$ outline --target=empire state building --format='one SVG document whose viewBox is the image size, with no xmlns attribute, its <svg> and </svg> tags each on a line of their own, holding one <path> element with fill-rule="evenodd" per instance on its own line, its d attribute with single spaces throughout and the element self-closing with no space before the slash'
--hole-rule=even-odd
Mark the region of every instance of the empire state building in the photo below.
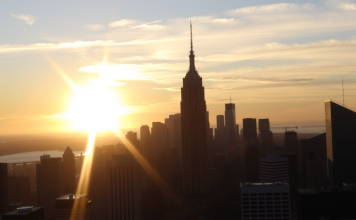
<svg viewBox="0 0 356 220">
<path fill-rule="evenodd" d="M 192 38 L 192 27 L 190 24 L 191 34 L 191 49 L 189 57 L 190 63 L 189 69 L 183 81 L 183 86 L 181 89 L 181 108 L 182 142 L 183 175 L 183 194 L 187 195 L 196 196 L 207 194 L 209 190 L 207 167 L 207 140 L 206 117 L 206 105 L 204 92 L 204 88 L 202 84 L 202 79 L 199 75 L 195 67 L 195 65 Z"/>
</svg>

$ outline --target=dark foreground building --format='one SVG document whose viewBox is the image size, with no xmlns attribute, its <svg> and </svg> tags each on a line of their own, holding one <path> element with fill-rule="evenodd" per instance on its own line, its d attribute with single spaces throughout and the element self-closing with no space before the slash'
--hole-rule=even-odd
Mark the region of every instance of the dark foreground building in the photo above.
<svg viewBox="0 0 356 220">
<path fill-rule="evenodd" d="M 297 189 L 297 219 L 309 220 L 330 219 L 355 219 L 356 217 L 355 206 L 356 208 L 356 187 L 344 186 L 346 187 L 336 187 L 325 190 L 303 189 Z"/>
<path fill-rule="evenodd" d="M 2 215 L 2 220 L 44 220 L 44 209 L 41 207 L 35 207 L 30 206 L 26 207 L 22 207 L 18 208 L 15 210 Z"/>
<path fill-rule="evenodd" d="M 191 42 L 190 61 L 189 70 L 183 80 L 183 86 L 181 89 L 181 109 L 182 131 L 182 143 L 183 175 L 183 194 L 193 196 L 200 196 L 205 195 L 209 192 L 207 160 L 207 136 L 206 113 L 206 105 L 204 93 L 204 88 L 202 84 L 202 77 L 200 77 L 195 67 L 193 47 Z"/>
<path fill-rule="evenodd" d="M 326 134 L 327 158 L 327 175 L 329 178 L 329 182 L 330 186 L 341 186 L 345 183 L 356 183 L 356 140 L 355 136 L 356 132 L 356 112 L 353 111 L 330 100 L 326 100 L 325 103 Z"/>
<path fill-rule="evenodd" d="M 56 199 L 55 204 L 54 210 L 55 214 L 55 220 L 94 220 L 93 216 L 92 201 L 88 200 L 87 195 L 83 194 L 69 194 L 67 195 L 66 195 Z"/>
</svg>

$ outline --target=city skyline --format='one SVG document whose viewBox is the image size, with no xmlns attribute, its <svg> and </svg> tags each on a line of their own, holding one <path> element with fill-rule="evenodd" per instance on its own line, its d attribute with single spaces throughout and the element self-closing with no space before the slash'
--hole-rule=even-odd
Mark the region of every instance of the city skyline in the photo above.
<svg viewBox="0 0 356 220">
<path fill-rule="evenodd" d="M 4 61 L 1 67 L 0 86 L 1 97 L 6 106 L 0 110 L 1 134 L 17 134 L 70 131 L 78 129 L 64 115 L 70 111 L 72 99 L 76 100 L 72 89 L 62 77 L 62 73 L 80 87 L 85 87 L 101 80 L 119 106 L 120 115 L 117 122 L 118 128 L 138 128 L 153 121 L 163 122 L 168 116 L 179 112 L 180 84 L 186 67 L 189 37 L 189 19 L 193 23 L 195 47 L 199 54 L 196 65 L 202 77 L 206 92 L 207 109 L 212 127 L 216 127 L 216 116 L 224 113 L 224 104 L 229 102 L 230 91 L 236 107 L 237 124 L 242 125 L 242 118 L 269 118 L 273 126 L 298 125 L 324 125 L 324 100 L 330 98 L 342 103 L 342 91 L 341 78 L 344 77 L 345 103 L 351 108 L 355 108 L 354 72 L 355 66 L 352 56 L 355 45 L 355 3 L 348 1 L 310 1 L 281 3 L 273 1 L 264 2 L 236 3 L 228 1 L 216 8 L 217 3 L 211 1 L 201 10 L 197 2 L 192 2 L 190 12 L 181 12 L 166 5 L 160 5 L 167 10 L 154 16 L 147 13 L 132 15 L 121 12 L 132 3 L 117 5 L 111 1 L 99 6 L 97 15 L 86 20 L 87 14 L 80 10 L 82 18 L 76 20 L 74 10 L 80 7 L 76 4 L 68 13 L 68 19 L 72 18 L 76 22 L 61 21 L 53 6 L 43 5 L 49 10 L 45 13 L 35 8 L 36 3 L 27 9 L 15 7 L 11 2 L 3 10 L 1 22 L 6 22 L 4 36 L 0 41 L 0 55 Z M 119 12 L 111 12 L 111 16 L 101 16 L 112 5 Z M 98 4 L 92 2 L 84 9 L 90 9 Z M 183 1 L 177 5 L 182 6 L 189 3 Z M 51 22 L 57 26 L 58 30 L 50 26 Z M 326 19 L 330 14 L 336 19 Z M 57 3 L 58 8 L 65 7 Z M 166 15 L 173 10 L 171 16 Z"/>
</svg>

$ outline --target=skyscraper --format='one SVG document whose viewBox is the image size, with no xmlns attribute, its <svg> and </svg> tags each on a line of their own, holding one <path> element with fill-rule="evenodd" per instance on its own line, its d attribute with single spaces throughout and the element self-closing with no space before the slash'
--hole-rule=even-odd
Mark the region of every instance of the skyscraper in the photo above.
<svg viewBox="0 0 356 220">
<path fill-rule="evenodd" d="M 285 153 L 288 154 L 298 154 L 298 142 L 297 133 L 293 131 L 286 131 L 285 134 Z"/>
<path fill-rule="evenodd" d="M 270 130 L 270 124 L 269 119 L 260 119 L 258 120 L 259 128 L 258 126 L 259 132 L 258 136 L 260 143 L 260 147 L 259 152 L 261 156 L 263 156 L 267 155 L 268 151 L 270 151 L 273 147 L 273 134 Z"/>
<path fill-rule="evenodd" d="M 0 216 L 8 211 L 8 176 L 7 167 L 7 163 L 0 163 Z"/>
<path fill-rule="evenodd" d="M 117 220 L 121 219 L 130 220 L 137 220 L 141 219 L 141 168 L 137 161 L 130 155 L 114 155 L 112 159 L 107 161 L 107 165 L 108 193 L 108 207 L 107 205 L 108 216 L 110 220 Z"/>
<path fill-rule="evenodd" d="M 247 141 L 249 141 L 254 138 L 257 138 L 257 132 L 256 123 L 256 119 L 254 118 L 244 118 L 243 121 L 243 138 Z"/>
<path fill-rule="evenodd" d="M 137 133 L 132 131 L 128 131 L 126 135 L 126 139 L 131 143 L 133 147 L 135 147 L 136 150 L 142 154 L 143 154 L 143 153 L 140 140 L 138 140 L 137 135 Z M 106 158 L 109 159 L 111 158 Z"/>
<path fill-rule="evenodd" d="M 75 193 L 76 189 L 76 176 L 75 163 L 75 159 L 74 155 L 72 151 L 68 146 L 65 151 L 63 155 L 63 161 L 64 173 L 64 177 L 65 193 L 67 194 L 71 194 Z"/>
<path fill-rule="evenodd" d="M 181 161 L 182 153 L 182 149 L 181 130 L 181 114 L 179 113 L 173 115 L 169 115 L 169 118 L 166 118 L 165 121 L 166 128 L 168 129 L 168 147 L 171 148 L 175 148 L 179 154 L 180 161 Z"/>
<path fill-rule="evenodd" d="M 262 182 L 288 182 L 289 180 L 289 169 L 288 158 L 282 157 L 278 154 L 273 153 L 269 153 L 267 157 L 263 158 L 259 158 L 259 181 Z"/>
<path fill-rule="evenodd" d="M 224 131 L 225 129 L 224 116 L 222 115 L 217 115 L 217 127 L 215 131 L 215 143 L 216 153 L 218 154 L 222 154 L 224 151 L 225 143 L 224 139 L 225 139 Z"/>
<path fill-rule="evenodd" d="M 181 89 L 181 95 L 182 99 L 181 104 L 182 130 L 183 163 L 183 193 L 187 195 L 200 195 L 208 193 L 209 188 L 208 184 L 207 161 L 207 144 L 206 106 L 204 94 L 204 88 L 202 84 L 202 79 L 199 75 L 195 67 L 192 39 L 192 32 L 191 35 L 191 39 L 190 64 L 189 69 L 183 81 L 183 86 Z"/>
<path fill-rule="evenodd" d="M 142 125 L 140 128 L 141 143 L 143 154 L 146 160 L 152 165 L 153 163 L 153 157 L 152 140 L 149 126 L 147 125 Z"/>
<path fill-rule="evenodd" d="M 165 124 L 160 122 L 153 122 L 151 132 L 152 130 L 152 136 L 153 156 L 153 164 L 156 169 L 157 167 L 157 161 L 160 154 L 168 149 L 168 134 L 167 129 Z"/>
<path fill-rule="evenodd" d="M 227 103 L 229 104 L 225 104 L 225 139 L 224 144 L 225 142 L 224 152 L 226 157 L 238 156 L 237 155 L 237 136 L 236 125 L 235 108 L 235 104 L 231 103 Z"/>
<path fill-rule="evenodd" d="M 28 177 L 20 176 L 9 176 L 8 179 L 8 194 L 9 204 L 14 203 L 21 203 L 21 206 L 25 206 L 32 205 L 31 203 L 30 205 L 30 182 Z"/>
<path fill-rule="evenodd" d="M 356 140 L 355 136 L 356 132 L 356 112 L 338 104 L 328 99 L 325 103 L 326 134 L 327 156 L 327 174 L 329 178 L 330 186 L 342 186 L 343 183 L 356 183 L 356 146 Z"/>
<path fill-rule="evenodd" d="M 45 218 L 54 218 L 54 211 L 55 199 L 59 197 L 64 195 L 64 172 L 62 159 L 61 157 L 55 158 L 51 158 L 50 155 L 41 156 L 41 164 L 36 164 L 37 182 L 37 190 L 38 204 L 40 207 L 44 207 Z"/>
</svg>

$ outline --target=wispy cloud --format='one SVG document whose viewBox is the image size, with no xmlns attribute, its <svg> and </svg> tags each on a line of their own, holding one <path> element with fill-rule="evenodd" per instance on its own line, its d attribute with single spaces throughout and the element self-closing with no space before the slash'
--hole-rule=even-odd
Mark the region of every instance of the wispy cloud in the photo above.
<svg viewBox="0 0 356 220">
<path fill-rule="evenodd" d="M 13 14 L 12 17 L 22 20 L 27 24 L 31 26 L 35 23 L 37 19 L 33 16 L 31 15 L 17 14 Z"/>
<path fill-rule="evenodd" d="M 346 11 L 356 11 L 356 5 L 355 1 L 351 1 L 335 0 L 328 0 L 327 2 L 326 0 L 326 5 L 330 7 L 331 8 L 335 8 Z"/>
<path fill-rule="evenodd" d="M 310 10 L 315 8 L 318 6 L 311 4 L 305 4 L 299 5 L 301 4 L 285 3 L 279 3 L 277 4 L 265 5 L 248 7 L 240 8 L 233 10 L 232 10 L 227 13 L 232 14 L 244 14 L 259 13 L 263 13 L 282 12 L 287 12 L 299 10 L 303 9 L 304 10 Z"/>
<path fill-rule="evenodd" d="M 94 31 L 99 31 L 105 28 L 104 27 L 104 26 L 100 24 L 88 24 L 90 25 L 85 25 L 84 27 L 89 30 Z"/>
<path fill-rule="evenodd" d="M 306 82 L 318 79 L 316 78 L 303 78 L 285 79 L 266 78 L 254 78 L 236 77 L 223 77 L 219 78 L 214 78 L 208 79 L 206 80 L 215 81 L 248 81 L 266 83 L 275 83 L 292 82 Z"/>
</svg>

